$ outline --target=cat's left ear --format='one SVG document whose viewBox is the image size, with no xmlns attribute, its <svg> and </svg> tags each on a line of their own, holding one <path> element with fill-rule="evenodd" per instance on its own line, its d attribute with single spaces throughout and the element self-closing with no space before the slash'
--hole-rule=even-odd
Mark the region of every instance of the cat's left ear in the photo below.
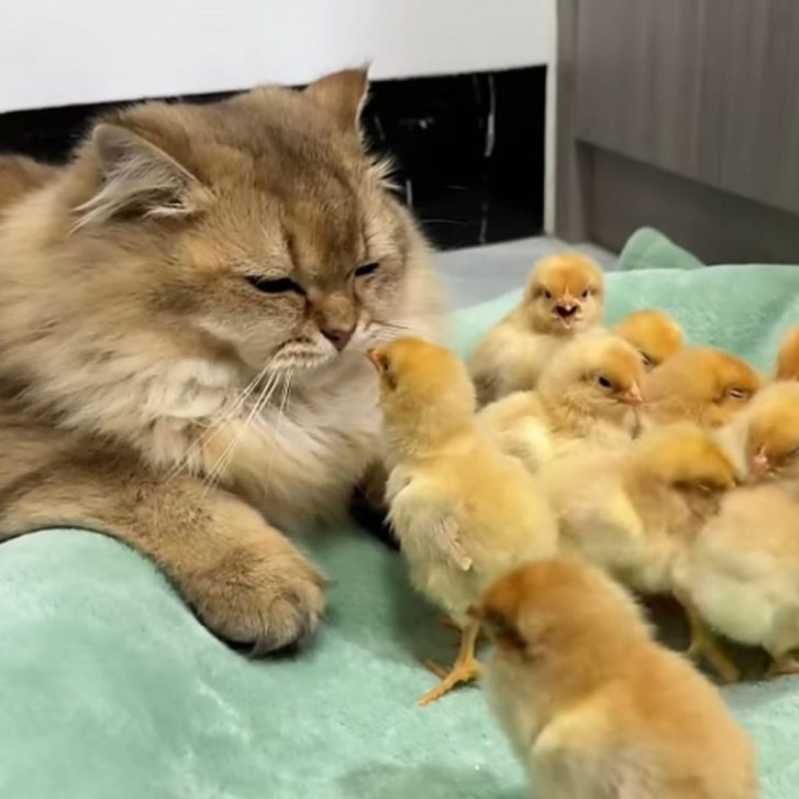
<svg viewBox="0 0 799 799">
<path fill-rule="evenodd" d="M 310 84 L 304 92 L 332 116 L 340 128 L 345 132 L 358 131 L 359 118 L 367 96 L 368 88 L 368 79 L 367 68 L 345 70 L 328 75 Z"/>
<path fill-rule="evenodd" d="M 75 229 L 93 223 L 101 223 L 120 214 L 134 214 L 144 218 L 162 218 L 187 216 L 198 210 L 207 194 L 197 178 L 162 149 L 135 133 L 119 125 L 102 123 L 95 127 L 91 141 L 102 182 L 94 196 L 75 210 L 81 215 Z"/>
</svg>

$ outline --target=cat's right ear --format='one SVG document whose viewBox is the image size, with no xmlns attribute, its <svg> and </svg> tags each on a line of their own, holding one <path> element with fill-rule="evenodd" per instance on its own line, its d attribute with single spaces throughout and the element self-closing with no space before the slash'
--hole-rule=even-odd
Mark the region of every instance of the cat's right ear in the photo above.
<svg viewBox="0 0 799 799">
<path fill-rule="evenodd" d="M 133 215 L 143 218 L 162 218 L 187 216 L 198 211 L 207 193 L 198 179 L 160 148 L 134 133 L 118 125 L 101 123 L 93 130 L 92 143 L 102 182 L 96 194 L 76 209 L 79 217 L 74 229 L 101 223 L 121 214 Z"/>
</svg>

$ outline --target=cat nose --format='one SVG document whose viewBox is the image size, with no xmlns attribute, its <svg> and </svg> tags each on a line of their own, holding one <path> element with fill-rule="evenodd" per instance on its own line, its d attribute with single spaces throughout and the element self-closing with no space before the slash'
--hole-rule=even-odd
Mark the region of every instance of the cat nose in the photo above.
<svg viewBox="0 0 799 799">
<path fill-rule="evenodd" d="M 321 332 L 333 345 L 340 353 L 347 345 L 351 339 L 356 326 L 346 327 L 331 326 L 319 328 Z"/>
</svg>

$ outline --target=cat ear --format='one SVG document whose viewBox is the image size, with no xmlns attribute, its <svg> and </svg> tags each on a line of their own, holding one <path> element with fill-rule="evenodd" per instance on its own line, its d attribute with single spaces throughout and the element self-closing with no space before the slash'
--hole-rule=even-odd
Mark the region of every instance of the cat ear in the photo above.
<svg viewBox="0 0 799 799">
<path fill-rule="evenodd" d="M 309 85 L 304 92 L 332 116 L 343 131 L 357 131 L 360 114 L 366 99 L 368 84 L 367 68 L 340 71 L 326 76 Z"/>
<path fill-rule="evenodd" d="M 161 149 L 133 132 L 117 125 L 101 123 L 94 129 L 92 140 L 95 157 L 103 179 L 100 189 L 92 198 L 75 210 L 81 215 L 74 229 L 90 224 L 102 223 L 120 213 L 135 214 L 143 218 L 152 217 L 168 218 L 186 216 L 198 210 L 200 197 L 205 193 L 198 179 Z"/>
</svg>

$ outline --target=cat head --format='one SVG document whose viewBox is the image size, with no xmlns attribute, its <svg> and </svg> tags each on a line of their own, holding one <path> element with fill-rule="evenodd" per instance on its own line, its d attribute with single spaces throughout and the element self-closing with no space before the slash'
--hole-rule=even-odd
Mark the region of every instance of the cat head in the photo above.
<svg viewBox="0 0 799 799">
<path fill-rule="evenodd" d="M 83 248 L 79 258 L 93 263 L 71 277 L 73 291 L 85 280 L 88 297 L 107 303 L 107 314 L 139 315 L 182 334 L 207 337 L 219 351 L 228 351 L 252 369 L 313 369 L 336 362 L 342 353 L 364 349 L 391 329 L 406 302 L 409 262 L 424 245 L 409 216 L 393 198 L 386 182 L 386 165 L 367 154 L 359 129 L 359 115 L 368 89 L 365 71 L 345 71 L 323 78 L 302 91 L 264 87 L 222 102 L 205 105 L 147 103 L 112 113 L 95 126 L 73 166 L 74 177 L 62 194 L 71 212 L 70 246 Z"/>
</svg>

